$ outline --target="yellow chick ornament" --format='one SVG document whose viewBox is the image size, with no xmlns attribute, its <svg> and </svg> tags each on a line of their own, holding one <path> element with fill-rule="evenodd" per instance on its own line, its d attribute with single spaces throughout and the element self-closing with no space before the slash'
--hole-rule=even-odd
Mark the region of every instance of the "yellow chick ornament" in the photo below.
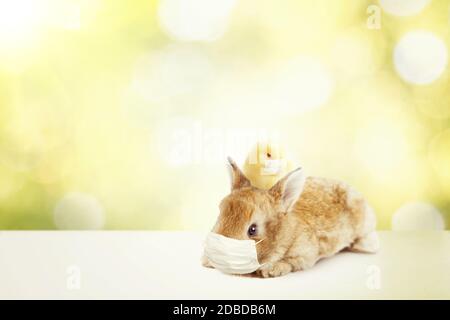
<svg viewBox="0 0 450 320">
<path fill-rule="evenodd" d="M 289 172 L 293 170 L 293 166 L 292 161 L 287 158 L 284 148 L 280 144 L 271 142 L 258 142 L 247 157 L 243 169 L 245 175 L 255 187 L 262 189 L 269 189 L 280 179 Z"/>
</svg>

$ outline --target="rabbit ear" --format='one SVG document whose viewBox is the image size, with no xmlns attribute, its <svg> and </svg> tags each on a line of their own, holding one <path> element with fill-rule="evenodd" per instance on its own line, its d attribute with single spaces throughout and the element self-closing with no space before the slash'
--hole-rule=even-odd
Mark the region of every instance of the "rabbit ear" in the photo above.
<svg viewBox="0 0 450 320">
<path fill-rule="evenodd" d="M 303 190 L 306 180 L 306 176 L 302 168 L 298 168 L 288 174 L 274 185 L 269 191 L 269 192 L 279 203 L 283 212 L 289 212 L 300 196 Z"/>
<path fill-rule="evenodd" d="M 231 183 L 231 190 L 239 189 L 239 188 L 252 186 L 250 182 L 241 171 L 235 162 L 229 157 L 228 158 L 228 167 L 230 175 Z"/>
</svg>

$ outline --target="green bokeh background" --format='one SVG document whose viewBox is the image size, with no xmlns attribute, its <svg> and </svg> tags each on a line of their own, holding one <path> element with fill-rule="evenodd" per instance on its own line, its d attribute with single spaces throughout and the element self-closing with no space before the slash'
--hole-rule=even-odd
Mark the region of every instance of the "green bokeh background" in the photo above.
<svg viewBox="0 0 450 320">
<path fill-rule="evenodd" d="M 162 26 L 157 14 L 161 4 L 157 1 L 60 1 L 42 0 L 33 1 L 35 8 L 25 15 L 30 1 L 17 1 L 23 6 L 3 9 L 0 18 L 13 17 L 12 29 L 0 34 L 0 229 L 55 229 L 54 209 L 68 193 L 77 192 L 94 198 L 102 209 L 105 229 L 208 229 L 216 218 L 218 201 L 228 192 L 228 178 L 222 161 L 206 161 L 207 155 L 179 163 L 170 160 L 174 133 L 179 129 L 205 132 L 233 130 L 237 128 L 252 130 L 266 129 L 279 132 L 292 156 L 313 175 L 343 179 L 364 193 L 377 212 L 380 229 L 390 229 L 392 215 L 406 203 L 420 201 L 434 205 L 448 223 L 450 215 L 450 113 L 449 66 L 429 85 L 414 85 L 401 78 L 394 69 L 393 51 L 400 38 L 410 30 L 428 30 L 449 45 L 449 1 L 431 1 L 419 14 L 400 18 L 382 10 L 375 1 L 329 0 L 237 0 L 229 14 L 225 30 L 215 39 L 199 40 L 180 39 Z M 327 100 L 314 108 L 304 110 L 292 100 L 288 109 L 277 109 L 285 101 L 267 98 L 267 89 L 276 85 L 279 72 L 300 56 L 312 57 L 323 64 L 333 79 L 333 89 Z M 373 4 L 380 8 L 380 29 L 368 27 L 368 7 Z M 42 15 L 32 20 L 37 8 Z M 177 148 L 186 140 L 176 141 Z M 89 214 L 89 207 L 80 207 Z"/>
</svg>

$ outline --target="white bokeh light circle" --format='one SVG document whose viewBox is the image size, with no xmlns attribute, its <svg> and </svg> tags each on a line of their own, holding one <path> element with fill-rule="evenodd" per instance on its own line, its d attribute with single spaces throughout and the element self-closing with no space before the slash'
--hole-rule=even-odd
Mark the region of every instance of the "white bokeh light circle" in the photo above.
<svg viewBox="0 0 450 320">
<path fill-rule="evenodd" d="M 213 76 L 213 67 L 209 58 L 205 53 L 192 47 L 178 46 L 170 46 L 162 50 L 143 56 L 136 65 L 135 71 L 132 83 L 132 89 L 148 102 L 160 102 L 184 94 L 201 93 L 205 86 L 209 84 Z"/>
<path fill-rule="evenodd" d="M 299 114 L 319 107 L 326 103 L 330 96 L 334 88 L 334 82 L 327 68 L 319 61 L 310 57 L 300 57 L 287 64 L 280 74 L 275 84 L 274 104 L 277 105 L 278 110 L 284 114 Z"/>
<path fill-rule="evenodd" d="M 18 49 L 30 42 L 36 41 L 37 36 L 41 25 L 45 19 L 44 11 L 37 1 L 29 0 L 22 0 L 8 1 L 0 0 L 0 50 L 9 49 Z"/>
<path fill-rule="evenodd" d="M 72 192 L 65 195 L 56 205 L 54 209 L 54 223 L 57 228 L 63 230 L 96 230 L 104 228 L 105 218 L 103 208 L 96 198 L 88 194 L 76 192 Z"/>
<path fill-rule="evenodd" d="M 379 0 L 381 7 L 387 12 L 393 15 L 400 16 L 409 16 L 417 14 L 421 12 L 428 4 L 431 0 Z"/>
<path fill-rule="evenodd" d="M 445 230 L 445 223 L 441 212 L 431 204 L 422 202 L 412 202 L 404 205 L 395 212 L 392 218 L 392 230 L 397 231 L 431 230 Z"/>
<path fill-rule="evenodd" d="M 234 0 L 217 0 L 213 1 L 207 0 L 162 0 L 158 8 L 158 17 L 159 23 L 163 30 L 175 39 L 185 41 L 212 41 L 217 39 L 223 35 L 227 29 L 229 17 L 236 1 Z"/>
<path fill-rule="evenodd" d="M 429 84 L 439 78 L 446 68 L 448 61 L 448 54 L 446 44 L 431 32 L 419 30 L 420 31 L 412 31 L 403 36 L 397 44 L 394 51 L 394 64 L 397 72 L 403 80 L 412 84 L 423 85 Z"/>
<path fill-rule="evenodd" d="M 87 27 L 94 22 L 98 14 L 103 7 L 104 3 L 104 0 L 70 0 L 68 1 L 52 1 L 51 6 L 49 9 L 48 24 L 66 30 L 77 31 Z"/>
</svg>

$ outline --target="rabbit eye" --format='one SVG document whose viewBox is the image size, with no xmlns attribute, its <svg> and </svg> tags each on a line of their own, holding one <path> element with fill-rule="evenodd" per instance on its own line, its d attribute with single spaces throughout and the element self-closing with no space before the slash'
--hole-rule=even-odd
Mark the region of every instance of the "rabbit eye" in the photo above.
<svg viewBox="0 0 450 320">
<path fill-rule="evenodd" d="M 251 237 L 256 235 L 257 233 L 257 228 L 256 224 L 252 224 L 249 228 L 248 231 L 248 235 Z"/>
</svg>

